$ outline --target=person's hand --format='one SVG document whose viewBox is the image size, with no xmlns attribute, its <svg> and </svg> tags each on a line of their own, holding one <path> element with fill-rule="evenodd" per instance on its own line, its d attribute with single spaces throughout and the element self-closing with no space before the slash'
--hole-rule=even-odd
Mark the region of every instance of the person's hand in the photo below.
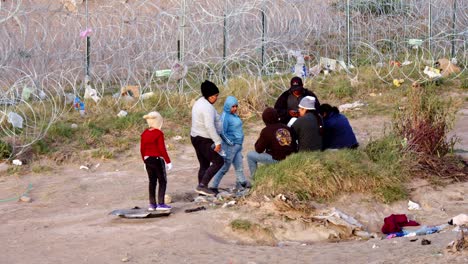
<svg viewBox="0 0 468 264">
<path fill-rule="evenodd" d="M 299 116 L 299 112 L 295 110 L 289 110 L 288 112 L 291 117 L 298 117 Z"/>
<path fill-rule="evenodd" d="M 168 163 L 167 165 L 166 163 L 166 170 L 169 171 L 173 168 L 173 167 L 172 163 Z"/>
<path fill-rule="evenodd" d="M 214 151 L 219 153 L 221 150 L 221 144 L 219 144 L 215 146 Z"/>
</svg>

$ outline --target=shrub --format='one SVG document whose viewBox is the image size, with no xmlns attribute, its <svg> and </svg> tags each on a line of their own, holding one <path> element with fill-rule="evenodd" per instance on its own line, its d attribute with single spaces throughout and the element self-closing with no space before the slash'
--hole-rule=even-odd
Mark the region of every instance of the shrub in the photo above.
<svg viewBox="0 0 468 264">
<path fill-rule="evenodd" d="M 2 159 L 6 159 L 10 158 L 11 155 L 13 150 L 12 146 L 8 143 L 4 141 L 0 140 L 0 158 Z"/>
</svg>

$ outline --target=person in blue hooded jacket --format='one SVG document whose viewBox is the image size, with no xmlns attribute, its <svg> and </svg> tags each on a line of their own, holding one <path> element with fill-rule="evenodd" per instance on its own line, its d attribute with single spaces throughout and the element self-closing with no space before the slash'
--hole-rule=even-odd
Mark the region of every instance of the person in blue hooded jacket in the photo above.
<svg viewBox="0 0 468 264">
<path fill-rule="evenodd" d="M 249 181 L 247 181 L 243 171 L 243 165 L 242 146 L 244 138 L 243 128 L 242 127 L 243 123 L 238 114 L 237 115 L 238 101 L 234 96 L 228 96 L 224 104 L 223 111 L 220 119 L 221 125 L 221 131 L 220 135 L 222 139 L 222 148 L 225 153 L 223 167 L 215 174 L 211 189 L 217 190 L 220 182 L 229 169 L 232 163 L 234 166 L 236 177 L 236 189 L 250 188 L 251 186 Z"/>
<path fill-rule="evenodd" d="M 345 116 L 340 113 L 337 107 L 333 107 L 328 104 L 324 104 L 320 106 L 319 111 L 323 119 L 324 134 L 323 141 L 323 149 L 336 149 L 349 148 L 354 149 L 359 146 L 356 137 L 350 124 L 348 120 Z"/>
</svg>

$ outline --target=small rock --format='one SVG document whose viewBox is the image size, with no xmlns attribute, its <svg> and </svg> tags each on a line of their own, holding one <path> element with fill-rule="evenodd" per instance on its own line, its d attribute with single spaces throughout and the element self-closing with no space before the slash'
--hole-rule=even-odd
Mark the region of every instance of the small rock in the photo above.
<svg viewBox="0 0 468 264">
<path fill-rule="evenodd" d="M 74 123 L 72 124 L 71 125 L 72 130 L 73 129 L 77 129 L 78 127 L 78 125 Z"/>
<path fill-rule="evenodd" d="M 27 202 L 28 203 L 32 202 L 32 201 L 31 197 L 30 197 L 26 195 L 22 195 L 19 199 L 19 201 L 23 202 Z"/>
<path fill-rule="evenodd" d="M 423 239 L 421 242 L 421 245 L 430 245 L 431 243 L 431 241 L 427 239 Z"/>
<path fill-rule="evenodd" d="M 120 260 L 123 262 L 129 262 L 130 261 L 129 257 L 125 257 Z"/>
<path fill-rule="evenodd" d="M 164 200 L 166 204 L 170 204 L 172 201 L 172 197 L 170 195 L 166 194 L 165 193 Z"/>
</svg>

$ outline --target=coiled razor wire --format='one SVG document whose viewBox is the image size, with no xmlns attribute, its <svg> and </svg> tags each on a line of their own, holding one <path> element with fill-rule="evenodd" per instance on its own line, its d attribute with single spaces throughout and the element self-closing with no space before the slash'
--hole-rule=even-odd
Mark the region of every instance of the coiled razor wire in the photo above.
<svg viewBox="0 0 468 264">
<path fill-rule="evenodd" d="M 288 83 L 269 82 L 278 75 L 290 74 L 296 60 L 291 51 L 299 51 L 310 58 L 305 65 L 310 68 L 320 63 L 322 57 L 341 60 L 357 67 L 347 71 L 351 79 L 359 74 L 357 66 L 371 65 L 376 75 L 385 83 L 402 76 L 409 81 L 424 81 L 429 79 L 420 69 L 440 58 L 457 58 L 462 73 L 449 78 L 458 78 L 464 74 L 467 65 L 468 1 L 452 0 L 339 0 L 328 1 L 314 0 L 210 0 L 188 1 L 181 0 L 163 1 L 146 0 L 140 1 L 69 0 L 57 1 L 9 0 L 0 2 L 0 86 L 2 93 L 0 100 L 1 128 L 5 137 L 13 138 L 17 147 L 25 148 L 44 136 L 50 126 L 71 108 L 65 91 L 72 91 L 75 96 L 82 97 L 85 89 L 86 38 L 80 38 L 80 33 L 90 28 L 90 85 L 100 96 L 117 93 L 125 85 L 138 85 L 142 93 L 158 90 L 163 94 L 161 101 L 174 92 L 185 94 L 199 93 L 199 84 L 206 79 L 229 86 L 229 78 L 241 78 L 252 92 L 261 89 L 284 90 Z M 26 121 L 21 134 L 4 121 L 9 112 L 19 113 Z M 391 61 L 412 62 L 404 69 L 391 65 Z M 26 88 L 31 91 L 31 98 L 26 100 L 21 96 Z M 188 71 L 183 73 L 174 70 L 176 64 Z M 410 44 L 409 39 L 420 41 L 417 45 Z M 149 109 L 155 109 L 156 105 L 144 105 Z M 249 78 L 259 80 L 263 85 L 253 82 Z M 315 78 L 313 82 L 321 82 L 323 78 Z M 137 100 L 134 105 L 145 103 Z"/>
</svg>

